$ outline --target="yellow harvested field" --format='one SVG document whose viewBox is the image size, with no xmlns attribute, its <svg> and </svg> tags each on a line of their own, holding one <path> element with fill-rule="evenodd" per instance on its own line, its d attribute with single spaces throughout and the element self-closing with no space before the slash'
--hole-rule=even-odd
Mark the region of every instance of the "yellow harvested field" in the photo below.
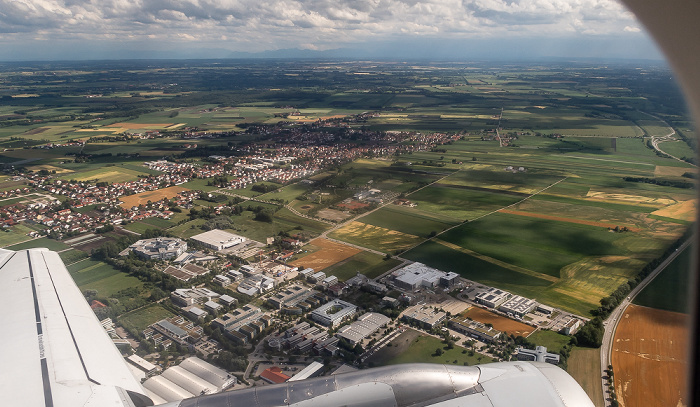
<svg viewBox="0 0 700 407">
<path fill-rule="evenodd" d="M 173 125 L 173 123 L 134 123 L 122 122 L 120 123 L 116 123 L 103 127 L 108 128 L 118 127 L 120 128 L 133 130 L 134 129 L 161 129 L 166 128 Z"/>
<path fill-rule="evenodd" d="M 665 166 L 655 166 L 654 177 L 667 176 L 682 176 L 686 173 L 690 173 L 697 174 L 698 170 L 694 168 L 675 167 Z"/>
<path fill-rule="evenodd" d="M 656 211 L 652 212 L 652 216 L 653 215 L 661 216 L 676 219 L 687 221 L 695 221 L 697 214 L 697 199 L 693 199 L 674 204 Z"/>
<path fill-rule="evenodd" d="M 612 363 L 615 375 L 615 387 L 620 406 L 625 407 L 643 406 L 652 407 L 686 406 L 688 401 L 685 395 L 685 378 L 688 365 L 688 315 L 639 306 L 631 305 L 624 314 L 616 330 L 612 351 Z"/>
<path fill-rule="evenodd" d="M 369 224 L 354 221 L 349 224 L 335 231 L 332 237 L 358 244 L 365 247 L 371 247 L 381 251 L 387 251 L 404 250 L 410 248 L 422 240 L 417 236 Z"/>
<path fill-rule="evenodd" d="M 26 168 L 32 171 L 37 172 L 41 170 L 54 171 L 56 171 L 56 175 L 57 174 L 69 173 L 73 171 L 62 168 L 50 165 L 38 165 L 34 166 L 30 166 Z"/>
<path fill-rule="evenodd" d="M 288 263 L 294 266 L 302 266 L 306 268 L 312 268 L 318 272 L 337 263 L 355 255 L 361 252 L 361 250 L 344 244 L 335 242 L 321 238 L 317 238 L 308 243 L 321 249 L 301 258 Z"/>
<path fill-rule="evenodd" d="M 122 201 L 121 207 L 126 208 L 130 208 L 134 206 L 138 206 L 140 204 L 146 204 L 148 201 L 155 202 L 165 198 L 169 199 L 175 197 L 180 192 L 189 190 L 189 189 L 177 186 L 173 186 L 153 191 L 149 191 L 128 196 L 124 196 L 119 199 Z"/>
<path fill-rule="evenodd" d="M 616 194 L 590 190 L 587 194 L 587 198 L 588 198 L 612 202 L 621 201 L 625 203 L 635 203 L 647 206 L 667 206 L 676 203 L 676 200 L 661 198 L 656 198 L 623 194 Z"/>
</svg>

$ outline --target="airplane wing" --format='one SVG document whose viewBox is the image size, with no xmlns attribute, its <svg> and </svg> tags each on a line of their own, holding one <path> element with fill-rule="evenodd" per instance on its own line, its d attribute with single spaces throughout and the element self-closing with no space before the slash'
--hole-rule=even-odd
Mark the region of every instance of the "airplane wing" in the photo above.
<svg viewBox="0 0 700 407">
<path fill-rule="evenodd" d="M 132 406 L 136 407 L 152 405 L 141 385 L 128 369 L 123 358 L 81 294 L 57 253 L 44 249 L 30 249 L 19 251 L 0 250 L 0 291 L 6 308 L 0 315 L 0 323 L 5 329 L 3 360 L 4 371 L 0 383 L 0 406 Z"/>
<path fill-rule="evenodd" d="M 44 249 L 32 249 L 13 252 L 0 249 L 0 290 L 6 309 L 0 315 L 0 323 L 6 330 L 3 360 L 4 372 L 0 381 L 0 405 L 62 407 L 92 406 L 135 407 L 149 406 L 153 403 L 140 383 L 133 377 L 124 360 L 84 299 L 57 253 Z M 499 407 L 522 406 L 551 407 L 593 407 L 592 402 L 575 380 L 560 368 L 546 363 L 524 362 L 504 362 L 477 366 L 456 366 L 429 364 L 406 364 L 362 370 L 355 372 L 245 389 L 204 396 L 163 404 L 164 407 L 280 407 L 284 406 L 305 407 L 410 407 L 428 406 L 447 407 Z"/>
</svg>

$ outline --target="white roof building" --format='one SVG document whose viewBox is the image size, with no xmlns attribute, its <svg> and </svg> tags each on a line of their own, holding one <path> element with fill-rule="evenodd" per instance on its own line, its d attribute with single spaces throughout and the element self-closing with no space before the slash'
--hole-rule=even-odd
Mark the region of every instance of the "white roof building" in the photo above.
<svg viewBox="0 0 700 407">
<path fill-rule="evenodd" d="M 378 313 L 366 313 L 358 318 L 358 320 L 349 325 L 342 327 L 335 336 L 346 339 L 353 345 L 360 343 L 361 341 L 374 333 L 382 327 L 387 325 L 391 320 L 390 318 Z"/>
<path fill-rule="evenodd" d="M 236 378 L 225 371 L 202 360 L 196 357 L 191 357 L 184 360 L 179 366 L 184 369 L 194 374 L 212 384 L 217 386 L 218 390 L 222 391 L 236 383 Z"/>
<path fill-rule="evenodd" d="M 188 398 L 194 397 L 194 394 L 184 389 L 162 376 L 153 376 L 145 381 L 143 384 L 144 387 L 156 394 L 168 402 L 176 401 Z"/>
<path fill-rule="evenodd" d="M 416 262 L 402 268 L 393 273 L 395 285 L 400 288 L 413 291 L 421 287 L 425 287 L 432 288 L 436 286 L 440 283 L 440 279 L 448 275 L 447 273 L 427 266 L 425 264 Z"/>
<path fill-rule="evenodd" d="M 237 235 L 218 229 L 214 229 L 194 236 L 193 235 L 190 239 L 205 246 L 215 250 L 221 250 L 240 244 L 247 240 L 245 237 Z"/>
<path fill-rule="evenodd" d="M 325 304 L 311 312 L 311 319 L 312 319 L 326 326 L 334 327 L 347 318 L 355 314 L 357 310 L 357 306 L 347 302 L 337 299 Z"/>
<path fill-rule="evenodd" d="M 162 376 L 182 388 L 195 395 L 210 394 L 218 392 L 217 386 L 216 386 L 206 381 L 192 373 L 178 366 L 174 366 L 165 370 Z"/>
<path fill-rule="evenodd" d="M 296 374 L 291 378 L 287 381 L 289 382 L 301 380 L 317 376 L 321 372 L 324 367 L 323 363 L 316 362 L 314 361 Z"/>
</svg>

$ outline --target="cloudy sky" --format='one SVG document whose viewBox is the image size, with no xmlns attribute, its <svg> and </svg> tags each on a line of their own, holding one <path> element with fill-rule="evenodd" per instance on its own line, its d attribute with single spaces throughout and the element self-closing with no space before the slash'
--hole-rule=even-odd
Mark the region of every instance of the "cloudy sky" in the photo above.
<svg viewBox="0 0 700 407">
<path fill-rule="evenodd" d="M 323 51 L 342 49 L 349 55 L 425 57 L 447 58 L 451 55 L 459 57 L 605 57 L 660 59 L 659 54 L 632 14 L 614 0 L 0 0 L 0 60 L 45 59 L 94 59 L 132 57 L 222 57 L 284 49 Z"/>
</svg>

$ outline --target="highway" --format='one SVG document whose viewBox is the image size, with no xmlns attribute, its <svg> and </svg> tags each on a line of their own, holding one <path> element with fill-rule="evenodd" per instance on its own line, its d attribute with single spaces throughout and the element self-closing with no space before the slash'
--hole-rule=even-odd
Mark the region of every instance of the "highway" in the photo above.
<svg viewBox="0 0 700 407">
<path fill-rule="evenodd" d="M 613 310 L 609 316 L 604 322 L 605 329 L 601 349 L 601 380 L 605 407 L 610 406 L 610 401 L 606 394 L 606 381 L 603 377 L 605 376 L 604 370 L 611 364 L 611 355 L 615 331 L 621 318 L 624 314 L 627 308 L 638 294 L 662 272 L 671 262 L 691 244 L 692 240 L 689 240 L 684 243 L 666 259 L 631 291 L 615 310 Z"/>
</svg>

